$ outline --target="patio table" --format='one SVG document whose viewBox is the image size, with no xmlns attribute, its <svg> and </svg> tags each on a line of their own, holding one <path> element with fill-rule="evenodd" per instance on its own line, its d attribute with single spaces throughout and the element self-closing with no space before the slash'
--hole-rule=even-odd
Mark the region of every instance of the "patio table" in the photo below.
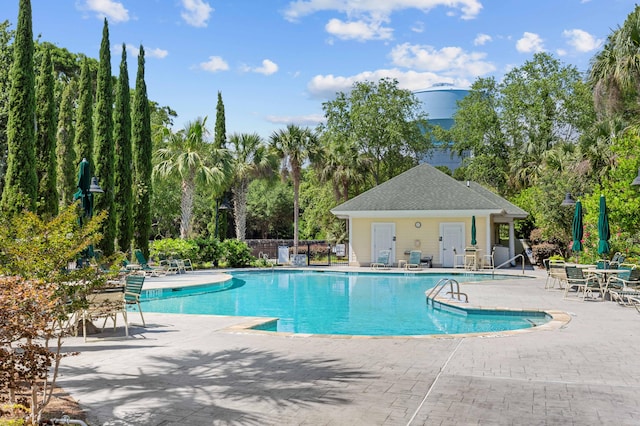
<svg viewBox="0 0 640 426">
<path fill-rule="evenodd" d="M 617 274 L 623 272 L 628 272 L 628 270 L 620 269 L 606 269 L 588 268 L 583 270 L 586 272 L 598 276 L 598 280 L 600 287 L 600 291 L 602 296 L 602 300 L 605 300 L 605 296 L 607 292 L 608 288 L 609 276 Z"/>
</svg>

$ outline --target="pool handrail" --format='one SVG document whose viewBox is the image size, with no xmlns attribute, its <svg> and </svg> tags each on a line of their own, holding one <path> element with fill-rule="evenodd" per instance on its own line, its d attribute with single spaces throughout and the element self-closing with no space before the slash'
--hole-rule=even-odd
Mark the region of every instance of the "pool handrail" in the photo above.
<svg viewBox="0 0 640 426">
<path fill-rule="evenodd" d="M 493 267 L 492 275 L 496 274 L 495 273 L 495 270 L 502 267 L 509 263 L 510 263 L 518 258 L 522 258 L 522 272 L 524 275 L 525 271 L 525 259 L 523 254 L 517 254 L 517 255 L 511 258 L 499 265 L 494 268 Z"/>
<path fill-rule="evenodd" d="M 457 300 L 461 301 L 460 295 L 465 297 L 464 303 L 468 303 L 468 294 L 460 292 L 460 288 L 459 283 L 457 280 L 450 278 L 441 278 L 438 282 L 431 290 L 427 296 L 427 306 L 429 303 L 429 299 L 433 305 L 433 300 L 441 291 L 448 283 L 450 287 L 450 291 L 446 293 L 453 296 L 457 296 Z M 456 287 L 454 291 L 454 289 L 454 282 Z"/>
</svg>

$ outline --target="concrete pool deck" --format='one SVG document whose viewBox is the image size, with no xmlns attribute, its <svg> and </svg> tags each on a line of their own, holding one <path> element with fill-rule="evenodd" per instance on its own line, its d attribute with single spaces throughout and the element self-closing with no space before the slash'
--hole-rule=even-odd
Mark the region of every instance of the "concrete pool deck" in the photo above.
<svg viewBox="0 0 640 426">
<path fill-rule="evenodd" d="M 486 337 L 374 338 L 282 335 L 234 330 L 253 318 L 145 313 L 147 327 L 130 326 L 131 337 L 124 339 L 122 327 L 84 344 L 81 337 L 66 339 L 64 349 L 81 354 L 63 359 L 58 384 L 79 401 L 92 425 L 209 425 L 232 424 L 269 425 L 583 425 L 640 425 L 639 315 L 634 308 L 624 308 L 612 302 L 597 302 L 563 299 L 563 292 L 544 290 L 546 271 L 526 271 L 534 279 L 522 280 L 520 271 L 512 272 L 519 278 L 461 285 L 472 306 L 543 309 L 568 312 L 572 320 L 560 328 Z M 218 270 L 147 279 L 144 288 L 173 287 L 179 282 L 202 283 L 221 278 Z M 131 313 L 130 322 L 139 322 L 138 313 Z M 367 268 L 340 268 L 364 272 Z"/>
</svg>

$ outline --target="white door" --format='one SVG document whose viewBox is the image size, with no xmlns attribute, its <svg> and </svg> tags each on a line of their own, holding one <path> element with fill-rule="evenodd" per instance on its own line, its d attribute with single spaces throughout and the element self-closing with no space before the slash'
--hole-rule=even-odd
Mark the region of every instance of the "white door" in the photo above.
<svg viewBox="0 0 640 426">
<path fill-rule="evenodd" d="M 442 239 L 440 249 L 441 253 L 442 265 L 444 267 L 454 267 L 454 257 L 455 253 L 460 254 L 464 254 L 464 247 L 465 249 L 464 238 L 465 232 L 464 227 L 464 223 L 440 223 L 440 232 Z"/>
<path fill-rule="evenodd" d="M 372 242 L 371 261 L 373 262 L 377 261 L 380 250 L 391 250 L 390 261 L 392 264 L 395 259 L 395 223 L 372 223 Z"/>
</svg>

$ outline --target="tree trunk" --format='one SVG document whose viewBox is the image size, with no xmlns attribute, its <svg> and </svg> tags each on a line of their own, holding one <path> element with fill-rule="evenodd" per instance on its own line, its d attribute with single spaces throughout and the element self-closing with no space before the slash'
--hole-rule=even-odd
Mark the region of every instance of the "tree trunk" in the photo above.
<svg viewBox="0 0 640 426">
<path fill-rule="evenodd" d="M 192 231 L 191 218 L 192 214 L 194 193 L 195 185 L 193 181 L 183 180 L 182 183 L 181 208 L 181 215 L 180 236 L 182 240 L 190 237 Z"/>
<path fill-rule="evenodd" d="M 244 241 L 246 237 L 246 228 L 247 206 L 248 180 L 242 178 L 233 188 L 233 204 L 235 219 L 236 238 L 241 241 Z"/>
</svg>

